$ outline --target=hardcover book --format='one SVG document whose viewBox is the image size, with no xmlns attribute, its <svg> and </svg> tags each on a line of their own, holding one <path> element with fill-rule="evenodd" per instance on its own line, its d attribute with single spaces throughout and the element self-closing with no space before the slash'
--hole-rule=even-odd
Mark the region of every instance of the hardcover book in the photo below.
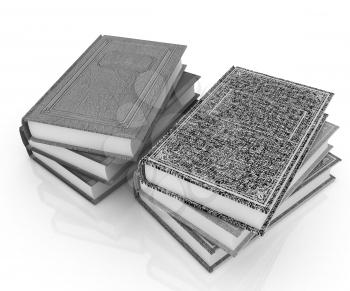
<svg viewBox="0 0 350 291">
<path fill-rule="evenodd" d="M 22 119 L 22 123 L 29 128 L 32 137 L 43 142 L 62 146 L 76 150 L 81 150 L 108 155 L 132 158 L 138 153 L 148 129 L 152 124 L 166 97 L 181 74 L 182 69 L 181 58 L 186 47 L 181 45 L 109 36 L 104 35 L 97 38 L 93 43 L 32 108 Z"/>
<path fill-rule="evenodd" d="M 205 237 L 215 240 L 218 245 L 232 255 L 234 255 L 239 251 L 241 244 L 242 246 L 247 238 L 243 235 L 237 236 L 237 227 L 233 226 L 229 223 L 226 223 L 220 219 L 206 214 L 202 212 L 198 214 L 189 205 L 177 202 L 179 206 L 174 208 L 174 201 L 169 197 L 162 194 L 162 192 L 167 193 L 165 189 L 158 187 L 156 191 L 146 185 L 144 177 L 141 177 L 140 181 L 142 189 L 156 200 L 161 203 L 170 210 L 176 212 L 176 216 L 179 216 L 179 220 L 189 224 Z M 328 144 L 328 140 L 337 128 L 337 126 L 328 122 L 325 122 L 315 140 L 309 152 L 313 152 L 303 160 L 302 166 L 299 168 L 292 181 L 287 192 L 292 193 L 296 190 L 319 162 L 325 157 L 332 147 Z M 211 228 L 207 227 L 208 223 L 212 225 Z M 284 197 L 284 198 L 288 198 L 289 194 Z M 323 118 L 328 117 L 325 114 Z M 177 211 L 178 209 L 182 211 Z M 206 223 L 205 221 L 209 219 Z"/>
<path fill-rule="evenodd" d="M 134 191 L 136 199 L 193 257 L 208 271 L 211 272 L 223 263 L 233 256 L 231 255 L 207 240 L 195 231 L 179 221 L 176 217 L 171 215 L 162 207 L 147 197 L 140 188 L 137 173 L 134 174 Z M 271 221 L 270 228 L 278 223 L 283 219 L 318 193 L 336 179 L 329 173 L 331 167 L 335 165 L 340 159 L 330 153 L 326 157 L 313 168 L 311 173 L 302 182 L 302 184 L 289 198 L 282 202 L 279 208 L 279 214 Z M 259 237 L 256 235 L 251 237 L 242 247 L 253 241 L 253 239 Z"/>
<path fill-rule="evenodd" d="M 98 154 L 75 150 L 45 143 L 39 142 L 30 138 L 29 143 L 34 151 L 58 162 L 88 175 L 104 183 L 113 183 L 113 179 L 123 172 L 132 161 Z M 199 80 L 199 76 L 184 71 L 176 87 L 168 100 L 154 122 L 154 126 L 150 128 L 142 146 L 142 153 L 148 144 L 153 144 L 164 130 L 167 127 L 174 122 L 187 107 L 193 102 L 196 97 L 194 89 L 194 83 Z"/>
<path fill-rule="evenodd" d="M 320 123 L 325 109 L 332 97 L 332 93 L 269 76 L 238 67 L 232 67 L 201 99 L 199 104 L 185 116 L 181 120 L 140 162 L 141 170 L 144 175 L 148 185 L 159 186 L 171 192 L 173 200 L 177 199 L 245 229 L 263 235 L 302 161 L 320 129 Z"/>
<path fill-rule="evenodd" d="M 140 173 L 140 187 L 142 191 L 153 199 L 155 203 L 160 205 L 183 223 L 194 229 L 204 237 L 213 242 L 229 253 L 234 256 L 238 253 L 241 248 L 254 234 L 254 233 L 229 223 L 215 216 L 211 215 L 206 212 L 194 208 L 179 200 L 173 200 L 169 195 L 164 195 L 161 188 L 155 188 L 148 185 Z M 301 186 L 307 175 L 302 175 L 293 187 L 293 192 L 297 191 Z M 315 161 L 308 172 L 310 175 L 313 168 L 326 156 L 327 152 Z M 274 214 L 272 220 L 277 216 L 279 211 L 283 206 L 282 204 Z"/>
<path fill-rule="evenodd" d="M 94 204 L 96 204 L 120 186 L 127 178 L 131 176 L 137 165 L 136 162 L 121 160 L 119 165 L 121 170 L 113 178 L 106 183 L 96 178 L 92 175 L 73 168 L 66 163 L 60 162 L 57 158 L 53 157 L 45 147 L 41 150 L 32 146 L 37 144 L 31 141 L 25 127 L 20 127 L 20 133 L 24 144 L 30 157 L 58 178 L 75 190 L 86 199 Z M 152 130 L 151 138 L 153 142 L 182 115 L 181 114 L 190 108 L 198 96 L 193 94 L 192 97 L 184 99 L 180 98 L 184 103 L 173 102 L 169 101 L 170 105 L 159 116 L 157 124 Z M 69 158 L 77 158 L 72 155 L 79 155 L 80 159 L 78 161 L 83 161 L 83 164 L 89 166 L 94 162 L 98 162 L 107 166 L 108 162 L 104 164 L 108 157 L 98 155 L 90 153 L 84 153 L 77 151 L 72 151 Z M 67 149 L 59 148 L 60 152 L 68 151 Z M 147 145 L 144 145 L 143 150 L 147 150 Z"/>
</svg>

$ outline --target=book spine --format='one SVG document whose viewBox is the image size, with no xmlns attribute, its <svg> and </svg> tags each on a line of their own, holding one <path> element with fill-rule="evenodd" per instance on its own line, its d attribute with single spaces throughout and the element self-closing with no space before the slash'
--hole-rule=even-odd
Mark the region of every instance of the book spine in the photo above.
<svg viewBox="0 0 350 291">
<path fill-rule="evenodd" d="M 30 158 L 32 155 L 32 151 L 29 144 L 29 132 L 28 132 L 26 127 L 24 126 L 20 126 L 22 127 L 19 127 L 20 136 L 23 144 L 24 145 L 29 156 Z"/>
</svg>

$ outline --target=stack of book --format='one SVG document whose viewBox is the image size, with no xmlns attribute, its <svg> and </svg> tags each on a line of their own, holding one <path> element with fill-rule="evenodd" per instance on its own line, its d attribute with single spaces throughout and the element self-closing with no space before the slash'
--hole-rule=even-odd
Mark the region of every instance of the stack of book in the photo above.
<svg viewBox="0 0 350 291">
<path fill-rule="evenodd" d="M 158 138 L 167 128 L 174 124 L 198 97 L 194 90 L 194 85 L 200 77 L 186 71 L 181 59 L 186 47 L 179 45 L 109 36 L 100 36 L 91 45 L 34 106 L 29 111 L 23 118 L 20 133 L 29 155 L 37 162 L 95 205 L 124 182 L 133 173 L 139 158 Z"/>
<path fill-rule="evenodd" d="M 253 240 L 264 235 L 266 231 L 335 180 L 330 173 L 330 168 L 340 160 L 330 152 L 329 139 L 338 127 L 327 121 L 325 110 L 333 94 L 328 92 L 233 66 L 200 100 L 193 89 L 200 76 L 186 72 L 181 60 L 186 46 L 109 36 L 100 36 L 89 47 L 22 119 L 20 135 L 30 157 L 95 205 L 133 176 L 134 193 L 137 200 L 208 271 L 212 271 L 223 262 L 234 256 Z"/>
<path fill-rule="evenodd" d="M 229 258 L 236 256 L 245 246 L 255 239 L 265 234 L 270 228 L 331 183 L 335 179 L 330 173 L 330 168 L 340 160 L 330 152 L 332 147 L 327 142 L 338 126 L 326 121 L 325 110 L 332 97 L 332 93 L 266 75 L 237 67 L 232 67 L 200 100 L 193 104 L 186 114 L 175 124 L 141 160 L 134 176 L 135 196 L 148 212 L 157 219 L 184 248 L 203 266 L 210 272 Z"/>
</svg>

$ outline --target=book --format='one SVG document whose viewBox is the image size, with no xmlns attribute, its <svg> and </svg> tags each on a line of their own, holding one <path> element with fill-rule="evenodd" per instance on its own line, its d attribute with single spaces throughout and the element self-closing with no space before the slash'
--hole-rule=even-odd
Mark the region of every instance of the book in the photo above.
<svg viewBox="0 0 350 291">
<path fill-rule="evenodd" d="M 148 41 L 103 35 L 98 37 L 78 59 L 29 111 L 22 119 L 23 125 L 27 127 L 33 139 L 55 145 L 59 145 L 75 150 L 81 150 L 106 155 L 116 156 L 127 159 L 134 157 L 140 151 L 145 136 L 162 106 L 167 95 L 172 90 L 182 71 L 181 59 L 186 47 L 181 45 Z"/>
<path fill-rule="evenodd" d="M 135 189 L 134 193 L 137 200 L 188 252 L 193 256 L 209 273 L 233 256 L 223 250 L 217 247 L 208 248 L 205 244 L 209 242 L 194 230 L 188 231 L 188 227 L 183 224 L 163 208 L 143 194 L 139 186 L 139 181 L 136 173 L 134 177 Z M 278 209 L 279 213 L 272 221 L 269 228 L 277 224 L 299 207 L 305 203 L 336 179 L 330 173 L 330 168 L 336 164 L 341 159 L 330 153 L 315 167 L 309 175 L 303 182 L 299 189 L 283 202 Z M 255 235 L 246 241 L 244 247 L 260 236 Z"/>
<path fill-rule="evenodd" d="M 30 142 L 30 138 L 24 126 L 20 126 L 20 133 L 24 144 L 30 157 L 35 161 L 72 188 L 91 203 L 96 204 L 107 196 L 124 183 L 127 178 L 131 176 L 137 165 L 137 162 L 130 162 L 123 160 L 122 170 L 107 183 L 102 182 L 96 179 L 91 175 L 86 174 L 81 171 L 71 167 L 58 161 L 45 152 L 31 146 Z M 180 104 L 177 102 L 172 102 L 164 112 L 160 116 L 156 126 L 152 131 L 151 137 L 152 141 L 156 141 L 159 136 L 180 117 L 183 112 L 189 109 L 196 100 L 199 95 L 193 95 L 190 99 L 186 99 L 184 104 Z M 90 154 L 90 159 L 98 160 L 98 156 Z M 79 153 L 79 154 L 88 156 L 88 153 Z M 142 150 L 147 150 L 146 144 Z M 101 155 L 101 160 L 104 158 Z M 150 147 L 151 143 L 147 146 Z"/>
<path fill-rule="evenodd" d="M 172 199 L 168 198 L 157 191 L 155 191 L 145 185 L 142 175 L 140 175 L 140 180 L 141 186 L 145 192 L 149 194 L 164 206 L 174 211 L 181 221 L 188 224 L 197 229 L 198 232 L 209 239 L 215 239 L 218 245 L 232 255 L 236 255 L 246 238 L 245 236 L 241 235 L 237 236 L 237 227 L 214 217 L 210 215 L 203 215 L 201 212 L 199 216 L 194 209 L 186 204 L 178 203 L 178 208 L 174 207 Z M 323 160 L 332 148 L 328 143 L 328 139 L 333 135 L 337 126 L 328 122 L 325 123 L 309 151 L 314 153 L 306 157 L 303 161 L 303 165 L 297 172 L 292 182 L 289 187 L 288 192 L 293 193 L 302 183 L 320 161 Z M 207 227 L 208 222 L 212 227 Z M 284 199 L 289 198 L 287 194 Z M 247 230 L 246 234 L 251 235 Z"/>
<path fill-rule="evenodd" d="M 222 248 L 233 256 L 235 256 L 245 242 L 250 239 L 248 236 L 241 236 L 239 231 L 237 233 L 237 226 L 240 230 L 242 228 L 234 222 L 218 217 L 211 212 L 209 213 L 200 208 L 199 208 L 201 216 L 193 210 L 193 205 L 185 201 L 178 198 L 176 194 L 162 187 L 152 184 L 147 181 L 143 172 L 142 171 L 142 167 L 141 163 L 139 169 L 140 175 L 141 189 L 147 193 L 152 193 L 152 197 L 164 205 L 170 210 L 174 211 L 179 218 L 192 227 L 197 227 L 197 231 L 203 233 L 201 234 L 216 242 Z M 299 169 L 296 174 L 298 180 L 293 179 L 286 192 L 288 192 L 285 197 L 288 197 L 300 184 L 305 176 L 309 173 L 313 166 L 325 156 L 332 147 L 328 145 L 326 149 L 317 157 L 317 151 L 313 156 L 314 164 L 307 169 Z M 315 133 L 311 136 L 315 137 L 320 130 L 318 125 L 314 131 Z M 246 229 L 245 233 L 252 236 L 254 232 Z M 208 220 L 208 219 L 212 227 L 208 227 Z M 307 160 L 305 164 L 310 164 Z M 211 196 L 207 199 L 213 199 Z M 301 170 L 304 172 L 299 174 Z M 174 201 L 173 197 L 177 197 Z"/>
<path fill-rule="evenodd" d="M 141 173 L 139 173 L 140 179 L 140 187 L 143 192 L 149 196 L 158 204 L 169 212 L 180 221 L 194 229 L 204 237 L 213 242 L 229 253 L 234 256 L 238 253 L 241 248 L 255 233 L 242 228 L 238 227 L 208 213 L 198 209 L 194 208 L 180 200 L 175 199 L 175 204 L 173 199 L 167 195 L 164 195 L 161 191 L 164 189 L 151 187 L 146 183 Z M 306 176 L 302 175 L 293 187 L 293 192 L 301 186 Z M 327 152 L 311 166 L 311 170 L 325 157 L 328 152 Z"/>
<path fill-rule="evenodd" d="M 118 158 L 81 151 L 73 150 L 62 147 L 39 142 L 29 138 L 29 143 L 31 146 L 32 150 L 47 157 L 92 177 L 95 179 L 104 183 L 113 183 L 113 179 L 125 170 L 132 161 Z M 182 111 L 183 111 L 193 102 L 196 95 L 194 89 L 194 85 L 200 77 L 185 71 L 182 75 L 176 87 L 172 93 L 169 99 L 164 106 L 165 108 L 158 114 L 153 127 L 149 129 L 149 133 L 145 139 L 142 152 L 148 143 L 152 145 L 164 130 L 164 127 L 172 124 Z"/>
<path fill-rule="evenodd" d="M 197 230 L 209 239 L 215 238 L 220 246 L 228 252 L 234 255 L 239 251 L 239 247 L 244 243 L 245 237 L 243 236 L 236 236 L 236 227 L 232 226 L 229 224 L 225 223 L 219 219 L 213 219 L 213 217 L 209 215 L 203 217 L 195 213 L 197 220 L 186 218 L 186 214 L 185 212 L 179 212 L 178 214 L 181 218 L 183 220 L 198 228 L 202 225 L 202 228 Z M 328 154 L 332 147 L 332 146 L 328 144 L 328 140 L 336 130 L 339 127 L 329 122 L 324 122 L 323 125 L 309 150 L 312 154 L 308 154 L 303 161 L 302 165 L 298 170 L 292 182 L 289 187 L 288 192 L 293 193 L 301 184 L 319 162 Z M 158 199 L 165 207 L 172 208 L 172 199 L 163 199 L 166 197 L 151 190 L 146 187 L 144 190 L 152 194 L 153 199 Z M 221 236 L 217 233 L 221 233 L 223 230 L 225 234 L 232 237 L 221 242 Z M 184 209 L 188 212 L 193 212 L 190 206 L 180 204 L 182 209 Z M 206 222 L 201 221 L 207 219 L 212 220 L 208 223 L 214 224 L 211 229 L 206 227 Z M 145 187 L 143 183 L 145 179 L 141 179 L 141 186 Z M 324 115 L 323 119 L 328 116 Z M 187 214 L 192 218 L 191 214 Z M 288 194 L 284 197 L 287 198 Z"/>
<path fill-rule="evenodd" d="M 302 161 L 320 129 L 320 124 L 324 111 L 332 97 L 332 93 L 269 76 L 238 67 L 232 67 L 201 99 L 199 104 L 192 110 L 171 130 L 160 141 L 140 162 L 141 173 L 145 178 L 147 185 L 155 188 L 162 187 L 175 203 L 179 200 L 247 230 L 263 235 Z"/>
</svg>

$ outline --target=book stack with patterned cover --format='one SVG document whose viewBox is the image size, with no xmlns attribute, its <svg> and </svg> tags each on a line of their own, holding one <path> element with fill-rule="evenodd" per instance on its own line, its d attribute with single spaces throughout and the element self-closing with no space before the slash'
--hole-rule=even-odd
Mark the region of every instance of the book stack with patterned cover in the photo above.
<svg viewBox="0 0 350 291">
<path fill-rule="evenodd" d="M 194 85 L 200 77 L 185 71 L 186 66 L 180 61 L 186 46 L 110 36 L 99 36 L 79 58 L 28 112 L 23 118 L 20 133 L 28 153 L 34 160 L 91 202 L 96 204 L 118 187 L 132 174 L 136 167 L 139 158 L 158 138 L 167 128 L 174 124 L 198 97 L 194 90 Z"/>
<path fill-rule="evenodd" d="M 330 173 L 330 168 L 340 160 L 330 152 L 329 139 L 338 127 L 326 120 L 325 110 L 332 97 L 332 93 L 233 66 L 200 100 L 193 88 L 199 76 L 186 72 L 181 60 L 186 46 L 109 36 L 100 36 L 24 116 L 20 130 L 22 140 L 31 158 L 95 205 L 133 176 L 135 198 L 196 260 L 210 272 L 229 258 L 236 256 L 250 242 L 263 235 L 273 226 L 332 182 L 334 178 Z"/>
<path fill-rule="evenodd" d="M 332 93 L 259 73 L 238 67 L 233 67 L 218 80 L 218 81 L 171 129 L 167 131 L 152 149 L 142 158 L 134 175 L 135 196 L 140 203 L 198 262 L 210 272 L 230 258 L 235 256 L 254 240 L 268 233 L 268 230 L 335 180 L 330 173 L 330 168 L 340 160 L 330 152 L 332 147 L 327 142 L 338 127 L 326 120 L 325 110 L 332 97 Z"/>
</svg>

